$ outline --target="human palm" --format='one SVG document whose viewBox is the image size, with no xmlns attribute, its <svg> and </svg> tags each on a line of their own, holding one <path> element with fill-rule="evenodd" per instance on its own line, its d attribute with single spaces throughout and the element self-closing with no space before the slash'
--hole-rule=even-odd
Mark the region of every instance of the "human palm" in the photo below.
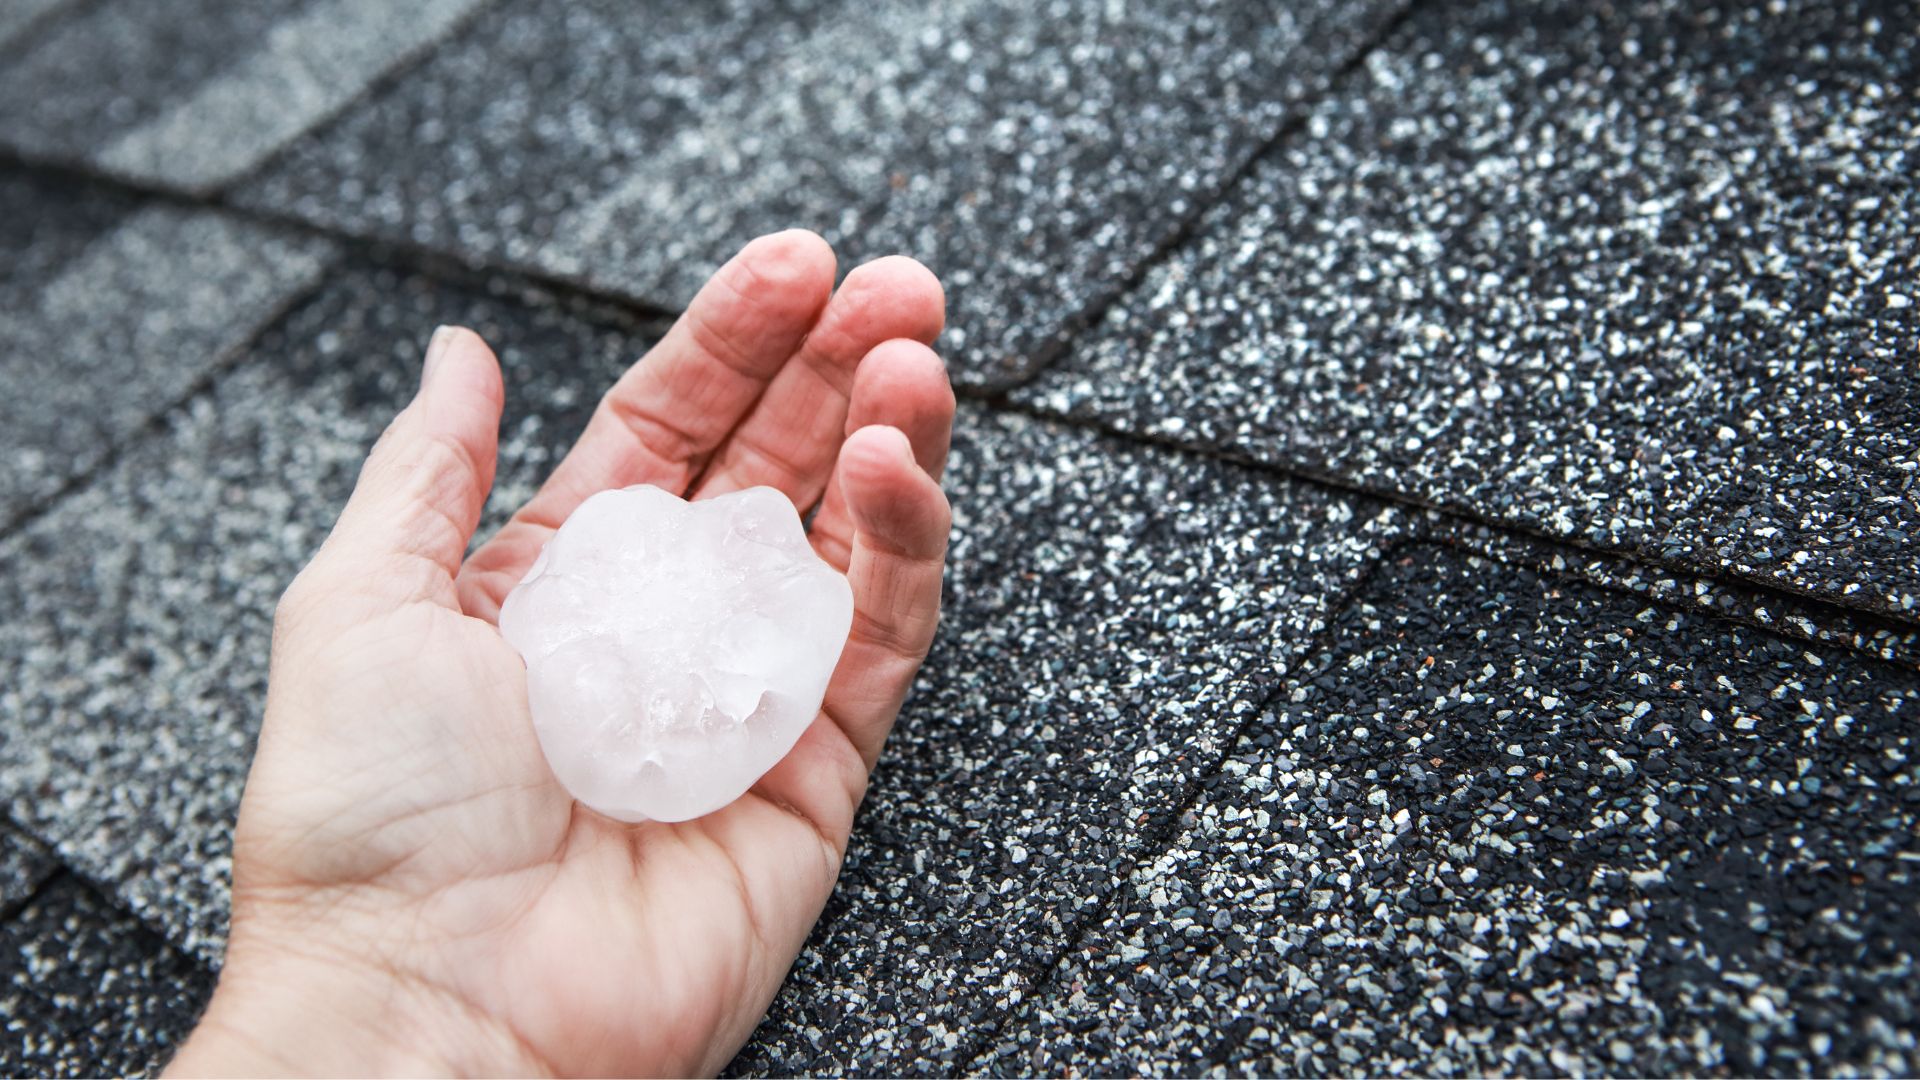
<svg viewBox="0 0 1920 1080">
<path fill-rule="evenodd" d="M 236 830 L 233 922 L 226 968 L 207 1017 L 174 1065 L 177 1071 L 708 1073 L 723 1065 L 756 1025 L 830 893 L 869 770 L 934 633 L 949 512 L 936 482 L 946 454 L 954 398 L 929 344 L 941 328 L 943 299 L 934 277 L 910 259 L 885 259 L 856 269 L 836 293 L 832 252 L 816 235 L 793 231 L 756 240 L 714 277 L 663 341 L 610 389 L 579 441 L 539 492 L 499 533 L 462 560 L 492 480 L 502 381 L 490 351 L 469 331 L 438 332 L 418 396 L 377 444 L 331 537 L 281 600 L 266 721 Z M 493 625 L 501 602 L 572 508 L 596 491 L 640 482 L 702 498 L 764 483 L 817 512 L 810 533 L 816 552 L 847 575 L 855 598 L 854 626 L 818 717 L 788 756 L 733 805 L 691 822 L 619 824 L 575 803 L 545 765 L 527 711 L 524 666 Z M 290 1033 L 333 1031 L 321 1042 Z"/>
</svg>

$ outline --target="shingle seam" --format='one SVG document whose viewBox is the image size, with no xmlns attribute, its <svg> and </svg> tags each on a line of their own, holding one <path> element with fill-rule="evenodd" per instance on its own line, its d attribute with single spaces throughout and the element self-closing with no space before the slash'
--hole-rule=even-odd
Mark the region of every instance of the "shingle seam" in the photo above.
<svg viewBox="0 0 1920 1080">
<path fill-rule="evenodd" d="M 463 31 L 481 14 L 499 5 L 503 0 L 475 0 L 473 7 L 454 18 L 438 33 L 401 52 L 393 62 L 342 102 L 327 109 L 294 134 L 276 139 L 251 161 L 239 169 L 205 181 L 167 181 L 146 169 L 117 166 L 101 160 L 101 152 L 118 143 L 119 139 L 77 155 L 26 150 L 12 145 L 0 146 L 0 165 L 15 163 L 114 184 L 135 192 L 169 196 L 201 205 L 222 205 L 217 196 L 242 184 L 306 136 L 340 120 L 370 96 L 386 90 L 430 58 L 440 44 Z M 24 50 L 19 47 L 36 39 L 40 31 L 60 21 L 60 14 L 70 9 L 62 6 L 35 20 L 11 38 L 0 42 L 0 59 Z"/>
<path fill-rule="evenodd" d="M 429 244 L 386 236 L 375 236 L 319 225 L 295 212 L 263 209 L 258 204 L 231 202 L 223 191 L 204 199 L 205 204 L 237 217 L 326 238 L 363 261 L 385 268 L 415 271 L 458 282 L 471 282 L 477 277 L 513 278 L 573 301 L 622 310 L 630 320 L 676 319 L 685 308 L 664 306 L 619 291 L 591 286 L 587 277 L 551 271 L 532 261 L 491 255 L 488 259 L 465 258 Z M 86 173 L 89 179 L 105 180 L 144 195 L 177 196 L 174 192 L 148 188 L 122 178 Z M 962 397 L 980 395 L 955 387 Z"/>
<path fill-rule="evenodd" d="M 50 0 L 44 8 L 29 12 L 23 20 L 9 28 L 0 28 L 0 59 L 25 50 L 25 46 L 38 36 L 39 32 L 50 26 L 62 12 L 77 5 L 78 0 Z"/>
<path fill-rule="evenodd" d="M 1096 296 L 1056 327 L 1050 340 L 1029 357 L 1020 375 L 983 383 L 974 393 L 982 398 L 1005 394 L 1039 379 L 1071 348 L 1080 333 L 1098 324 L 1117 303 L 1136 290 L 1151 274 L 1199 236 L 1211 211 L 1232 198 L 1248 182 L 1260 165 L 1303 131 L 1337 88 L 1363 66 L 1376 51 L 1383 47 L 1427 0 L 1406 0 L 1397 12 L 1360 42 L 1351 58 L 1321 78 L 1319 86 L 1293 103 L 1278 127 L 1208 189 L 1195 193 L 1185 214 L 1124 276 L 1109 282 Z M 1328 11 L 1315 22 L 1307 37 L 1317 34 L 1336 17 Z"/>
<path fill-rule="evenodd" d="M 959 396 L 997 408 L 1068 426 L 1094 430 L 1134 445 L 1152 445 L 1245 465 L 1264 472 L 1339 490 L 1353 492 L 1426 511 L 1461 526 L 1483 528 L 1549 548 L 1662 571 L 1759 598 L 1777 600 L 1804 611 L 1809 618 L 1841 619 L 1870 633 L 1882 630 L 1904 635 L 1920 628 L 1920 621 L 1910 622 L 1744 578 L 1704 572 L 1698 567 L 1638 557 L 1632 553 L 1587 546 L 1461 510 L 1424 502 L 1397 490 L 1357 485 L 1340 476 L 1296 464 L 1276 464 L 1220 447 L 1197 447 L 1090 419 L 1064 416 L 1023 403 L 1009 401 L 1005 393 L 960 387 Z M 556 301 L 596 321 L 625 322 L 669 318 L 675 315 L 544 275 L 525 273 L 499 266 L 472 265 L 425 246 L 401 244 L 316 228 L 287 216 L 233 207 L 218 199 L 210 201 L 240 219 L 285 226 L 300 233 L 328 239 L 340 246 L 342 262 L 352 260 L 383 268 L 418 271 L 451 281 L 493 280 L 501 287 L 530 286 L 546 291 Z M 112 464 L 117 454 L 73 478 L 53 494 L 0 525 L 0 538 L 17 531 Z M 164 191 L 152 191 L 108 179 L 103 183 L 149 196 L 157 202 L 193 207 L 208 204 Z M 88 173 L 68 167 L 26 166 L 44 175 L 94 178 Z M 192 401 L 204 387 L 197 387 L 156 415 L 156 420 Z M 310 295 L 310 291 L 290 297 L 276 318 Z M 215 379 L 227 369 L 223 364 L 210 373 Z M 10 164 L 0 151 L 0 167 Z M 134 437 L 151 435 L 148 428 Z"/>
<path fill-rule="evenodd" d="M 45 157 L 10 145 L 0 144 L 0 171 L 39 176 L 44 179 L 68 181 L 105 191 L 114 191 L 154 202 L 166 203 L 186 208 L 205 208 L 218 205 L 217 200 L 189 195 L 174 189 L 158 187 L 92 169 L 70 160 Z M 307 225 L 302 231 L 320 236 L 321 231 Z M 263 216 L 253 212 L 250 216 L 259 219 Z"/>
<path fill-rule="evenodd" d="M 1431 513 L 1460 525 L 1480 527 L 1557 549 L 1617 561 L 1623 565 L 1652 568 L 1750 595 L 1778 599 L 1817 616 L 1839 618 L 1871 631 L 1881 629 L 1904 634 L 1920 629 L 1920 619 L 1908 621 L 1753 580 L 1708 572 L 1699 567 L 1638 557 L 1632 552 L 1588 546 L 1496 519 L 1422 501 L 1399 490 L 1362 486 L 1338 475 L 1294 463 L 1279 464 L 1218 446 L 1197 446 L 1087 418 L 1068 416 L 1008 399 L 1009 388 L 955 386 L 957 396 L 996 409 L 1113 437 L 1129 444 L 1153 446 L 1247 466 L 1264 473 L 1365 496 Z M 539 288 L 557 301 L 598 320 L 640 321 L 676 318 L 678 310 L 655 308 L 620 295 L 584 288 L 576 282 L 507 262 L 474 264 L 426 246 L 378 239 L 316 227 L 294 216 L 234 205 L 219 197 L 203 200 L 95 174 L 69 165 L 34 162 L 0 148 L 0 168 L 11 167 L 55 177 L 76 177 L 158 201 L 184 206 L 212 206 L 239 219 L 280 226 L 302 234 L 328 239 L 340 247 L 339 263 L 356 261 L 380 268 L 415 271 L 452 281 L 496 280 Z M 102 462 L 71 479 L 56 492 L 0 525 L 0 539 L 14 534 L 114 463 L 117 449 Z M 155 425 L 173 411 L 192 402 L 228 369 L 230 362 L 210 372 L 210 379 L 156 414 Z M 275 319 L 312 294 L 309 290 L 291 297 Z M 149 437 L 157 427 L 151 425 L 133 437 Z"/>
<path fill-rule="evenodd" d="M 955 388 L 965 397 L 980 397 L 1011 389 L 1039 376 L 1071 347 L 1076 338 L 1144 280 L 1145 275 L 1186 246 L 1199 231 L 1208 212 L 1228 198 L 1275 148 L 1295 136 L 1335 89 L 1405 21 L 1421 0 L 1409 0 L 1355 45 L 1353 54 L 1342 65 L 1318 78 L 1313 88 L 1291 103 L 1275 130 L 1252 143 L 1238 163 L 1213 183 L 1188 196 L 1188 204 L 1173 227 L 1155 240 L 1146 254 L 1126 275 L 1105 284 L 1089 302 L 1049 331 L 1049 344 L 1043 345 L 1015 377 Z M 499 255 L 469 260 L 424 245 L 390 238 L 378 241 L 316 225 L 295 214 L 234 205 L 227 193 L 243 190 L 248 180 L 272 168 L 296 143 L 325 133 L 354 113 L 356 107 L 384 92 L 432 57 L 434 49 L 429 47 L 368 83 L 351 102 L 261 157 L 259 161 L 215 187 L 197 191 L 202 201 L 253 219 L 302 228 L 341 242 L 374 243 L 419 250 L 422 256 L 512 273 L 553 287 L 600 298 L 650 314 L 678 314 L 678 306 L 660 304 L 586 278 Z M 93 164 L 50 160 L 0 148 L 0 162 L 9 158 L 76 172 L 142 192 L 188 195 L 188 190 L 102 169 Z M 1314 35 L 1339 25 L 1333 13 L 1321 13 L 1312 25 Z M 860 220 L 863 228 L 884 216 L 884 207 L 864 207 Z M 458 34 L 468 21 L 435 41 L 436 45 Z"/>
<path fill-rule="evenodd" d="M 96 878 L 76 868 L 62 854 L 58 842 L 39 830 L 29 828 L 8 816 L 0 822 L 0 829 L 6 829 L 43 847 L 48 855 L 47 868 L 38 881 L 24 895 L 10 903 L 0 904 L 0 928 L 10 925 L 19 915 L 61 884 L 71 881 L 89 892 L 103 905 L 155 936 L 169 948 L 202 969 L 217 972 L 217 967 L 201 952 L 178 945 L 168 927 L 156 918 L 152 909 L 136 910 L 130 907 L 111 883 Z"/>
<path fill-rule="evenodd" d="M 0 927 L 10 925 L 23 911 L 37 902 L 57 883 L 66 877 L 74 875 L 72 870 L 59 860 L 52 846 L 43 844 L 50 852 L 54 852 L 54 858 L 50 859 L 45 870 L 33 886 L 22 895 L 0 907 Z M 6 827 L 20 836 L 38 839 L 30 832 L 9 821 Z"/>
<path fill-rule="evenodd" d="M 1529 569 L 1538 574 L 1642 602 L 1707 615 L 1785 638 L 1829 647 L 1904 667 L 1920 668 L 1920 629 L 1896 622 L 1877 612 L 1852 608 L 1769 589 L 1744 580 L 1716 580 L 1661 564 L 1634 561 L 1610 552 L 1573 548 L 1563 543 L 1505 529 L 1490 530 L 1484 541 L 1472 534 L 1480 525 L 1438 514 L 1429 541 L 1462 554 Z M 1691 591 L 1703 606 L 1689 606 L 1677 595 L 1665 595 L 1653 588 L 1643 590 L 1604 575 L 1584 573 L 1573 565 L 1582 557 L 1595 559 L 1630 576 L 1632 571 L 1651 571 L 1670 576 L 1677 586 L 1698 586 Z M 1746 611 L 1750 608 L 1766 608 L 1772 620 L 1758 618 Z M 1506 540 L 1520 550 L 1502 551 L 1490 546 Z M 1713 599 L 1731 600 L 1738 610 L 1710 604 Z M 1880 649 L 1866 644 L 1879 638 Z"/>
<path fill-rule="evenodd" d="M 1282 702 L 1308 658 L 1333 649 L 1338 643 L 1339 619 L 1364 597 L 1375 580 L 1395 561 L 1416 550 L 1449 552 L 1459 557 L 1480 558 L 1506 567 L 1522 567 L 1525 563 L 1480 550 L 1441 529 L 1430 528 L 1427 521 L 1415 520 L 1405 535 L 1385 543 L 1379 555 L 1328 608 L 1327 625 L 1301 648 L 1299 658 L 1234 728 L 1218 759 L 1189 782 L 1175 808 L 1144 837 L 1138 855 L 1116 874 L 1117 883 L 1090 912 L 1077 916 L 1051 962 L 1027 976 L 1021 1015 L 1040 1005 L 1044 992 L 1057 985 L 1070 957 L 1079 949 L 1087 934 L 1114 913 L 1126 884 L 1135 872 L 1177 844 L 1184 817 L 1199 805 L 1209 782 L 1222 773 L 1225 764 L 1246 748 L 1253 726 Z M 1594 589 L 1685 615 L 1686 606 L 1595 581 L 1570 571 L 1526 565 L 1543 580 L 1574 588 Z M 961 1072 L 978 1075 L 980 1059 L 988 1053 L 1000 1030 L 969 1043 Z M 1210 1054 L 1196 1074 L 1220 1069 L 1226 1063 Z M 1708 618 L 1725 623 L 1744 623 L 1718 612 L 1705 612 Z M 1781 636 L 1777 628 L 1757 626 L 1761 632 Z"/>
<path fill-rule="evenodd" d="M 131 910 L 113 889 L 76 869 L 59 858 L 57 848 L 46 844 L 54 859 L 49 870 L 28 894 L 12 903 L 0 908 L 0 929 L 8 926 L 23 912 L 39 902 L 56 889 L 69 883 L 87 892 L 103 907 L 155 937 L 165 949 L 172 951 L 195 966 L 210 973 L 218 971 L 201 954 L 176 945 L 163 925 L 153 920 L 149 915 Z M 14 824 L 13 829 L 23 835 L 34 835 Z"/>
<path fill-rule="evenodd" d="M 1356 483 L 1349 478 L 1297 462 L 1279 463 L 1239 452 L 1230 447 L 1193 445 L 1170 437 L 1136 431 L 1112 422 L 1068 415 L 1008 398 L 1004 393 L 984 396 L 985 405 L 1051 423 L 1089 430 L 1136 445 L 1151 446 L 1240 465 L 1271 475 L 1359 496 L 1418 511 L 1461 526 L 1482 528 L 1566 551 L 1615 561 L 1623 565 L 1654 569 L 1724 589 L 1760 597 L 1775 598 L 1808 612 L 1821 614 L 1867 628 L 1906 634 L 1920 630 L 1920 619 L 1906 620 L 1878 611 L 1841 604 L 1830 599 L 1788 589 L 1772 583 L 1712 571 L 1704 567 L 1643 557 L 1633 550 L 1591 546 L 1462 509 L 1423 501 L 1408 492 Z"/>
<path fill-rule="evenodd" d="M 54 491 L 29 502 L 10 517 L 0 518 L 0 542 L 12 538 L 58 507 L 66 498 L 83 489 L 116 466 L 123 454 L 131 447 L 162 434 L 170 418 L 212 392 L 223 379 L 246 363 L 252 343 L 325 285 L 331 269 L 322 269 L 307 286 L 293 291 L 268 307 L 251 332 L 224 350 L 184 391 L 160 406 L 105 450 L 93 464 L 67 477 Z M 340 256 L 334 255 L 331 265 L 338 266 Z"/>
<path fill-rule="evenodd" d="M 1332 645 L 1339 618 L 1360 598 L 1379 573 L 1406 548 L 1431 543 L 1424 522 L 1413 520 L 1406 534 L 1388 539 L 1377 554 L 1326 607 L 1325 625 L 1308 639 L 1267 690 L 1222 739 L 1219 753 L 1201 769 L 1195 770 L 1168 811 L 1141 838 L 1136 854 L 1114 870 L 1112 887 L 1092 905 L 1080 908 L 1057 949 L 1045 961 L 1022 966 L 1018 974 L 1024 986 L 1022 1014 L 1035 1005 L 1040 993 L 1053 985 L 1067 958 L 1077 950 L 1090 930 L 1112 911 L 1128 881 L 1142 867 L 1172 847 L 1182 828 L 1182 819 L 1198 805 L 1209 783 L 1220 775 L 1253 728 L 1291 688 L 1293 673 L 1310 657 Z M 980 1059 L 989 1051 L 1000 1029 L 972 1038 L 953 1059 L 964 1064 L 955 1072 L 975 1075 Z"/>
<path fill-rule="evenodd" d="M 272 165 L 293 146 L 304 139 L 320 136 L 352 114 L 359 105 L 386 92 L 431 59 L 441 45 L 469 29 L 485 13 L 500 6 L 505 0 L 479 0 L 472 9 L 458 16 L 439 34 L 418 44 L 366 83 L 355 93 L 292 137 L 281 141 L 246 167 L 224 178 L 217 184 L 200 192 L 218 205 L 228 206 L 223 197 L 228 192 L 239 188 Z"/>
</svg>

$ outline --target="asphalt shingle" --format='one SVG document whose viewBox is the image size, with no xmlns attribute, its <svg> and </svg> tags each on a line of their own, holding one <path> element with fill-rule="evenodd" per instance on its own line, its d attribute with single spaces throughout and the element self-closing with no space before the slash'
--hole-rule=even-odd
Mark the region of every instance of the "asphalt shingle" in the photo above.
<svg viewBox="0 0 1920 1080">
<path fill-rule="evenodd" d="M 331 257 L 332 244 L 233 220 L 216 212 L 151 206 L 132 213 L 104 232 L 95 228 L 100 213 L 87 209 L 30 229 L 52 241 L 24 260 L 36 275 L 7 274 L 0 291 L 20 306 L 0 312 L 0 336 L 13 358 L 0 375 L 0 449 L 10 467 L 0 471 L 0 527 L 10 524 L 101 462 L 116 447 L 223 365 L 248 338 L 317 281 Z"/>
<path fill-rule="evenodd" d="M 766 1021 L 732 1067 L 739 1072 L 920 1074 L 954 1072 L 1026 992 L 1029 975 L 1046 969 L 1077 925 L 1161 837 L 1188 784 L 1214 766 L 1258 701 L 1405 519 L 1393 510 L 1221 463 L 1144 448 L 1040 422 L 969 407 L 962 412 L 947 486 L 956 512 L 942 634 L 877 768 L 835 897 Z"/>
<path fill-rule="evenodd" d="M 76 0 L 13 0 L 0 8 L 0 47 L 4 47 L 15 40 L 28 34 L 59 7 L 76 2 Z"/>
<path fill-rule="evenodd" d="M 259 0 L 246 4 L 199 0 L 157 6 L 133 0 L 110 0 L 78 11 L 57 13 L 22 58 L 0 71 L 0 142 L 32 158 L 83 163 L 133 180 L 197 192 L 217 188 L 254 167 L 291 138 L 339 110 L 375 80 L 445 33 L 478 7 L 483 0 L 430 0 L 398 6 L 382 0 Z"/>
<path fill-rule="evenodd" d="M 1909 550 L 1920 519 L 1920 388 L 1912 358 L 1920 344 L 1920 192 L 1910 180 L 1920 117 L 1911 94 L 1920 29 L 1896 4 L 1526 3 L 1425 6 L 1208 220 L 1199 239 L 1155 270 L 1073 357 L 1015 395 L 1033 407 L 1183 442 L 1224 448 L 1304 472 L 1666 564 L 1737 577 L 1911 620 L 1920 614 L 1920 571 Z"/>
<path fill-rule="evenodd" d="M 0 1040 L 0 1071 L 8 1075 L 118 1076 L 157 1073 L 196 1020 L 213 986 L 211 973 L 106 902 L 71 875 L 61 875 L 0 928 L 0 1010 L 7 1036 Z"/>
<path fill-rule="evenodd" d="M 1909 668 L 1920 669 L 1920 626 L 1753 586 L 1737 580 L 1701 578 L 1660 565 L 1640 563 L 1428 512 L 1422 531 L 1428 537 L 1472 553 L 1526 567 L 1540 573 L 1576 578 L 1601 587 L 1740 623 L 1808 643 L 1822 643 L 1872 655 Z"/>
<path fill-rule="evenodd" d="M 529 493 L 641 338 L 519 300 L 361 269 L 340 276 L 249 351 L 252 360 L 171 419 L 166 437 L 137 443 L 105 474 L 4 545 L 6 559 L 37 572 L 0 584 L 17 617 L 0 630 L 3 704 L 20 729 L 0 750 L 0 782 L 19 817 L 187 946 L 213 956 L 223 936 L 228 835 L 262 699 L 271 604 L 320 538 L 366 447 L 413 386 L 417 328 L 448 320 L 472 323 L 502 348 L 511 402 L 493 518 Z M 959 510 L 958 557 L 978 575 L 956 579 L 948 639 L 932 670 L 948 673 L 902 721 L 904 761 L 882 772 L 866 820 L 902 838 L 854 860 L 891 874 L 934 830 L 998 860 L 1006 878 L 993 889 L 952 880 L 896 911 L 890 885 L 869 879 L 831 931 L 860 941 L 835 947 L 830 982 L 929 972 L 951 958 L 874 944 L 874 927 L 898 915 L 969 946 L 1005 972 L 1047 960 L 1050 940 L 1136 847 L 1156 805 L 1229 736 L 1243 697 L 1274 673 L 1399 517 L 1354 501 L 1027 422 L 970 413 L 950 484 Z M 1028 670 L 1031 634 L 1080 608 L 1089 614 L 1081 631 L 1057 635 L 1042 667 Z M 849 1014 L 825 1052 L 852 1056 L 870 1018 Z M 966 764 L 983 722 L 1006 744 L 978 765 Z M 1057 849 L 1047 836 L 1083 820 L 1102 836 Z M 953 983 L 958 1008 L 990 992 L 972 975 Z M 769 1059 L 798 1052 L 777 1023 L 762 1048 Z M 1085 712 L 1100 734 L 1057 722 L 1058 708 Z M 868 1050 L 937 1056 L 952 1049 L 934 1043 Z M 1032 836 L 1032 863 L 1005 862 L 1018 836 Z M 952 831 L 984 819 L 997 824 L 971 840 Z M 1007 696 L 1019 677 L 1047 681 L 1025 695 Z M 1285 601 L 1285 618 L 1268 620 L 1263 605 Z M 1134 551 L 1123 550 L 1108 530 L 1132 534 Z M 1110 772 L 1109 751 L 1132 763 Z M 1057 772 L 1070 759 L 1090 774 Z M 980 776 L 955 785 L 956 767 Z"/>
<path fill-rule="evenodd" d="M 792 0 L 740 0 L 694 4 L 616 0 L 516 0 L 493 7 L 386 91 L 360 104 L 310 138 L 299 141 L 235 194 L 247 205 L 292 214 L 319 225 L 457 252 L 471 259 L 537 265 L 548 247 L 570 243 L 555 230 L 563 215 L 612 188 L 666 147 L 715 95 L 773 62 L 817 21 L 824 4 Z"/>
<path fill-rule="evenodd" d="M 11 916 L 17 908 L 33 896 L 45 882 L 59 871 L 59 863 L 44 846 L 8 825 L 0 825 L 0 920 Z"/>
<path fill-rule="evenodd" d="M 8 254 L 0 263 L 0 310 L 16 311 L 31 304 L 39 290 L 73 258 L 139 204 L 132 197 L 101 186 L 78 183 L 67 177 L 54 177 L 21 170 L 0 170 L 0 250 Z"/>
<path fill-rule="evenodd" d="M 1396 554 L 1242 741 L 1169 850 L 1140 871 L 984 1066 L 1003 1072 L 1589 1074 L 1912 1072 L 1920 1028 L 1913 955 L 1919 938 L 1920 674 L 1845 651 L 1805 645 L 1690 612 L 1422 544 Z"/>
<path fill-rule="evenodd" d="M 799 223 L 821 229 L 851 263 L 895 250 L 925 258 L 950 285 L 949 352 L 962 386 L 1014 394 L 962 409 L 948 483 L 956 518 L 942 633 L 873 779 L 839 888 L 766 1020 L 730 1067 L 734 1073 L 1911 1073 L 1918 1067 L 1920 572 L 1914 564 L 1920 345 L 1915 21 L 1893 2 L 1480 0 L 1406 10 L 1405 0 L 1172 3 L 438 0 L 405 8 L 373 0 L 25 0 L 0 11 L 0 383 L 0 808 L 0 947 L 0 1073 L 112 1073 L 156 1067 L 203 1003 L 226 928 L 229 833 L 263 703 L 272 604 L 327 529 L 374 437 L 414 389 L 423 339 L 436 322 L 472 324 L 501 350 L 510 397 L 488 529 L 535 489 L 614 376 L 666 328 L 633 305 L 670 310 L 751 234 Z M 350 244 L 260 224 L 250 213 L 378 241 Z M 166 204 L 88 172 L 175 190 Z"/>
<path fill-rule="evenodd" d="M 472 251 L 527 253 L 534 268 L 664 307 L 678 307 L 725 257 L 757 233 L 800 224 L 822 230 L 850 261 L 901 251 L 924 259 L 948 284 L 956 378 L 972 385 L 1001 384 L 1044 361 L 1078 317 L 1116 289 L 1270 139 L 1289 115 L 1401 8 L 1400 0 L 1308 0 L 1273 6 L 1155 2 L 1125 6 L 973 0 L 958 4 L 849 6 L 790 48 L 791 17 L 769 17 L 764 38 L 744 34 L 734 22 L 772 4 L 665 18 L 665 37 L 646 54 L 737 42 L 765 63 L 697 68 L 608 65 L 604 46 L 568 36 L 573 14 L 530 8 L 513 24 L 608 76 L 581 99 L 562 100 L 578 77 L 544 64 L 503 85 L 474 59 L 503 28 L 477 28 L 464 47 L 294 152 L 241 195 L 251 205 L 315 213 L 330 224 L 423 237 Z M 435 187 L 448 161 L 416 150 L 397 155 L 402 178 L 384 177 L 412 116 L 450 117 L 427 142 L 490 169 L 496 159 L 473 152 L 524 139 L 558 148 L 555 184 L 543 166 L 504 165 L 498 179 Z M 630 121 L 608 122 L 603 104 L 622 100 L 632 113 L 661 112 L 666 122 L 641 137 Z M 375 192 L 373 200 L 338 199 L 341 190 Z M 575 175 L 563 166 L 575 159 L 593 164 Z M 699 102 L 695 118 L 680 114 L 689 98 Z M 627 138 L 586 148 L 611 132 Z"/>
<path fill-rule="evenodd" d="M 199 84 L 217 76 L 236 58 L 258 49 L 275 25 L 298 10 L 305 0 L 264 0 L 240 5 L 223 0 L 182 0 L 177 4 L 153 5 L 131 0 L 110 0 L 90 5 L 75 5 L 55 12 L 0 72 L 0 143 L 27 156 L 70 162 L 83 161 L 113 138 L 144 125 Z"/>
</svg>

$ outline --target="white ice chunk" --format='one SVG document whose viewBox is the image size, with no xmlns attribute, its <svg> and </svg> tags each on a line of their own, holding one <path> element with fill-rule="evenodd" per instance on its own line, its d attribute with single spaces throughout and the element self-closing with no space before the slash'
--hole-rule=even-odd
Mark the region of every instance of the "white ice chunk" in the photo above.
<svg viewBox="0 0 1920 1080">
<path fill-rule="evenodd" d="M 542 747 L 558 779 L 577 799 L 603 814 L 625 821 L 682 821 L 710 813 L 734 801 L 784 757 L 815 718 L 851 626 L 853 599 L 845 578 L 813 553 L 792 502 L 773 488 L 760 487 L 691 503 L 650 485 L 596 493 L 572 513 L 505 601 L 499 629 L 526 661 L 531 714 Z"/>
</svg>

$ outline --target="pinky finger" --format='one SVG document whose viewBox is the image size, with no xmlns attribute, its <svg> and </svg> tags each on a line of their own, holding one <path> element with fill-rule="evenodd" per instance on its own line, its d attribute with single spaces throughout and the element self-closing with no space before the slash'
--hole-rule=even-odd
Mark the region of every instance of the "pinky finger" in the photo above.
<svg viewBox="0 0 1920 1080">
<path fill-rule="evenodd" d="M 847 574 L 855 602 L 852 630 L 825 697 L 824 708 L 871 768 L 934 637 L 938 622 L 944 561 L 951 520 L 950 507 L 938 484 L 919 466 L 907 436 L 893 427 L 873 426 L 860 429 L 848 438 L 839 457 L 838 477 L 854 532 Z"/>
</svg>

